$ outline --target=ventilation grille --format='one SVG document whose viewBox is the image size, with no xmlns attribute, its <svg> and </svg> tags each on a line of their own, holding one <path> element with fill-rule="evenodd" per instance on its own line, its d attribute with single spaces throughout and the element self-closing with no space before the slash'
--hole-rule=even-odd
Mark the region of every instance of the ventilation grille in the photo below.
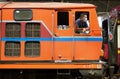
<svg viewBox="0 0 120 79">
<path fill-rule="evenodd" d="M 25 56 L 40 56 L 40 43 L 38 42 L 26 42 L 25 45 Z"/>
<path fill-rule="evenodd" d="M 9 37 L 20 37 L 21 35 L 21 31 L 20 24 L 18 23 L 7 23 L 6 26 L 6 30 L 5 34 L 7 34 L 4 36 Z"/>
<path fill-rule="evenodd" d="M 20 56 L 20 42 L 6 42 L 5 47 L 5 56 Z"/>
<path fill-rule="evenodd" d="M 25 30 L 26 37 L 40 37 L 40 24 L 38 23 L 27 23 L 26 26 L 26 32 Z"/>
</svg>

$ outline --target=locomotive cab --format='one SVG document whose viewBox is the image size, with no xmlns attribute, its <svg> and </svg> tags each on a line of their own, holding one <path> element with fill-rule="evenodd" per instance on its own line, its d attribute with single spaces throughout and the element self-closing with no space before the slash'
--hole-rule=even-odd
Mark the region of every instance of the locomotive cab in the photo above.
<svg viewBox="0 0 120 79">
<path fill-rule="evenodd" d="M 42 6 L 38 7 L 37 5 L 39 4 L 34 5 L 30 3 L 28 3 L 34 6 L 32 6 L 26 7 L 24 3 L 13 3 L 6 5 L 2 10 L 2 31 L 1 36 L 2 34 L 2 39 L 1 48 L 5 50 L 1 50 L 1 60 L 6 61 L 34 61 L 52 61 L 59 62 L 63 59 L 65 62 L 80 61 L 99 61 L 99 57 L 100 53 L 102 37 L 101 36 L 101 29 L 100 29 L 98 24 L 97 17 L 94 5 L 89 5 L 85 7 L 83 3 L 82 5 L 84 6 L 80 6 L 78 5 L 76 6 L 71 4 L 70 3 L 68 7 L 64 8 L 64 6 L 68 4 L 66 3 L 65 5 L 63 4 L 57 6 L 56 4 L 60 4 L 58 3 L 53 3 L 54 6 L 49 7 L 45 7 L 45 6 L 46 5 L 50 5 L 50 3 L 38 3 Z M 82 13 L 86 13 L 88 20 L 89 24 L 88 25 L 89 29 L 89 33 L 76 33 L 77 28 L 75 23 Z M 17 5 L 18 4 L 17 8 L 13 5 Z M 24 5 L 22 8 L 20 4 Z M 9 13 L 9 16 L 5 14 Z M 44 10 L 43 7 L 44 7 L 46 8 Z M 92 55 L 87 55 L 87 54 L 91 54 Z M 37 7 L 37 9 L 35 8 L 33 7 Z M 56 6 L 57 8 L 53 7 Z"/>
<path fill-rule="evenodd" d="M 102 39 L 98 36 L 101 36 L 101 32 L 99 31 L 101 31 L 98 25 L 97 19 L 95 15 L 96 15 L 95 9 L 91 9 L 87 8 L 89 9 L 68 9 L 56 10 L 55 15 L 54 13 L 55 21 L 55 29 L 54 27 L 55 38 L 56 40 L 54 44 L 54 49 L 56 53 L 55 56 L 55 60 L 59 60 L 58 61 L 61 59 L 66 60 L 67 63 L 67 60 L 71 62 L 72 61 L 83 61 L 87 59 L 89 61 L 95 61 L 93 60 L 98 61 L 99 59 L 99 55 L 97 58 L 97 52 L 96 54 L 93 54 L 93 50 L 91 50 L 95 47 L 91 48 L 91 44 L 92 46 L 96 43 L 95 42 L 92 41 L 96 41 L 96 42 L 101 40 Z M 77 28 L 75 23 L 78 18 L 79 18 L 82 13 L 86 13 L 88 18 L 89 24 L 88 23 L 90 30 L 89 28 L 89 33 L 78 33 L 76 32 Z M 85 54 L 91 54 L 93 55 L 91 57 Z M 86 49 L 87 47 L 88 51 L 84 49 Z M 98 48 L 100 48 L 99 46 L 98 44 Z M 98 50 L 97 48 L 96 50 Z M 90 45 L 87 45 L 88 44 Z M 82 53 L 83 52 L 85 53 Z M 100 55 L 100 52 L 99 53 Z M 94 55 L 94 58 L 93 56 Z"/>
<path fill-rule="evenodd" d="M 10 2 L 12 3 L 8 3 L 1 8 L 1 42 L 0 46 L 1 48 L 1 56 L 0 54 L 1 62 L 5 62 L 4 66 L 0 65 L 0 68 L 26 69 L 61 69 L 78 69 L 85 75 L 92 74 L 90 70 L 92 69 L 92 72 L 97 76 L 101 76 L 102 74 L 102 63 L 99 63 L 100 56 L 101 52 L 102 39 L 101 30 L 99 27 L 97 17 L 96 11 L 96 7 L 94 5 L 90 4 L 86 4 L 80 3 L 82 4 L 72 3 L 29 3 L 31 2 L 26 3 L 20 2 L 21 3 L 14 2 Z M 77 33 L 76 30 L 78 30 L 75 23 L 82 13 L 85 13 L 87 16 L 89 24 L 88 23 L 89 29 L 88 33 Z M 9 67 L 7 64 L 5 64 L 9 62 L 10 63 Z"/>
</svg>

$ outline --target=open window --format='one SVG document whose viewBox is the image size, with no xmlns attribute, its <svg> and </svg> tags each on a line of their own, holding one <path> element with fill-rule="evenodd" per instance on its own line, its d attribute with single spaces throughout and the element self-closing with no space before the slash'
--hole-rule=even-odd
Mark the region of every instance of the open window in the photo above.
<svg viewBox="0 0 120 79">
<path fill-rule="evenodd" d="M 57 28 L 60 30 L 65 30 L 69 28 L 69 13 L 67 12 L 58 12 L 57 15 Z"/>
<path fill-rule="evenodd" d="M 76 20 L 81 17 L 79 16 L 82 14 L 86 14 L 87 16 L 88 21 L 89 19 L 89 12 L 77 11 L 75 13 L 75 20 Z"/>
<path fill-rule="evenodd" d="M 75 13 L 75 33 L 78 34 L 89 34 L 90 33 L 89 28 L 90 30 L 89 18 L 90 14 L 89 16 L 89 12 L 77 11 Z"/>
</svg>

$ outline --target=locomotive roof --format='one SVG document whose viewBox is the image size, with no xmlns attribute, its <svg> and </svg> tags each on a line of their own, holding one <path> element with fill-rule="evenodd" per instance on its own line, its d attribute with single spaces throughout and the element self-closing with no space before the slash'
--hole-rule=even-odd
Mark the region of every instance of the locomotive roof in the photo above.
<svg viewBox="0 0 120 79">
<path fill-rule="evenodd" d="M 9 2 L 11 3 L 6 3 L 8 4 L 3 7 L 6 8 L 42 8 L 51 9 L 55 9 L 68 8 L 83 8 L 96 7 L 94 5 L 85 3 L 70 3 L 56 2 Z"/>
<path fill-rule="evenodd" d="M 1 7 L 7 4 L 7 2 L 6 2 L 0 2 L 0 8 L 3 8 Z"/>
</svg>

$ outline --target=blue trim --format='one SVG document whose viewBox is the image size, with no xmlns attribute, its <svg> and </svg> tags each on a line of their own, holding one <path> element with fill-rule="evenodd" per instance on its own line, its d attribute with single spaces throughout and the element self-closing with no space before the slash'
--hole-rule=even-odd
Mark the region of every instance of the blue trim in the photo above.
<svg viewBox="0 0 120 79">
<path fill-rule="evenodd" d="M 2 38 L 2 41 L 52 41 L 52 38 Z"/>
<path fill-rule="evenodd" d="M 63 38 L 65 37 L 61 38 L 63 37 L 59 38 L 54 38 L 54 41 L 67 41 L 65 42 L 69 41 L 73 41 L 73 38 L 71 37 Z"/>
<path fill-rule="evenodd" d="M 93 37 L 88 38 L 90 37 L 86 38 L 75 38 L 75 41 L 102 41 L 102 38 L 100 37 L 97 38 Z"/>
<path fill-rule="evenodd" d="M 55 37 L 54 39 L 50 38 L 2 38 L 2 41 L 53 41 L 51 40 L 58 41 L 67 41 L 65 42 L 70 41 L 74 41 L 72 40 L 77 41 L 102 41 L 102 37 L 73 37 L 75 38 L 71 37 Z"/>
</svg>

